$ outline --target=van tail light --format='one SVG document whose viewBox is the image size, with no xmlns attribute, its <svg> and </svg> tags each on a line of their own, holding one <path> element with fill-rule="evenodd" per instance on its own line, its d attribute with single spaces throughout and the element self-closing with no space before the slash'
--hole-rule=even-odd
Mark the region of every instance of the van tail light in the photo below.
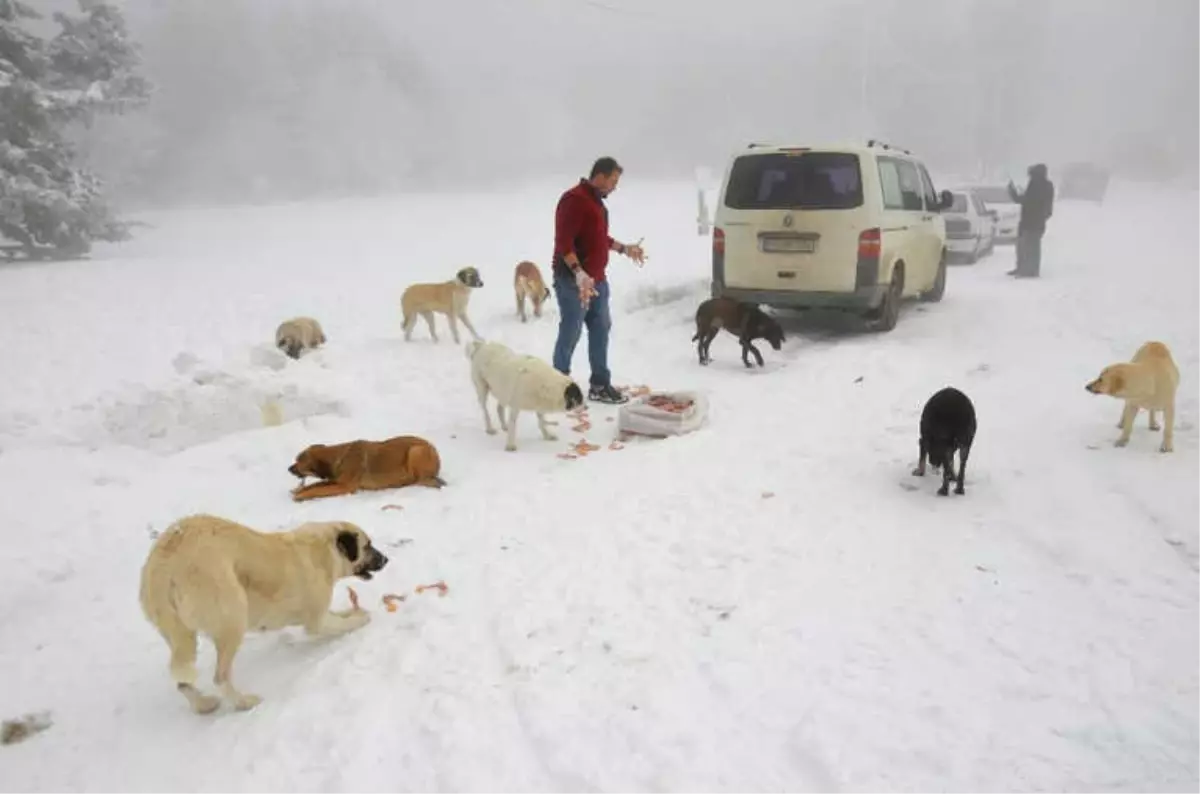
<svg viewBox="0 0 1200 794">
<path fill-rule="evenodd" d="M 859 236 L 858 249 L 858 255 L 859 259 L 878 259 L 881 254 L 881 230 L 878 228 L 871 228 L 863 231 Z"/>
<path fill-rule="evenodd" d="M 712 250 L 714 254 L 725 254 L 725 235 L 723 230 L 718 227 L 714 227 L 712 231 Z"/>
</svg>

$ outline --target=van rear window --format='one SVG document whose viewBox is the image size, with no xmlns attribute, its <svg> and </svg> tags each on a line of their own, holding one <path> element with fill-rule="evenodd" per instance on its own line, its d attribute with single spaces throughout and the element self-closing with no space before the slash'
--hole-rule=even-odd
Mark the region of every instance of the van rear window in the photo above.
<svg viewBox="0 0 1200 794">
<path fill-rule="evenodd" d="M 745 155 L 735 160 L 729 176 L 724 205 L 732 209 L 749 210 L 800 209 L 852 209 L 862 205 L 863 198 L 859 158 L 856 154 L 825 152 L 807 152 L 800 154 L 770 153 Z"/>
</svg>

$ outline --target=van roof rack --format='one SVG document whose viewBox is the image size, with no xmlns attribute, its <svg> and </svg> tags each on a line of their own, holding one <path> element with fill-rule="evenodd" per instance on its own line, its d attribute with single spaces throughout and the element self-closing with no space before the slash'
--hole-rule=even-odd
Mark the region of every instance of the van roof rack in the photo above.
<svg viewBox="0 0 1200 794">
<path fill-rule="evenodd" d="M 868 148 L 874 148 L 878 147 L 887 150 L 894 150 L 902 152 L 908 155 L 912 155 L 911 151 L 900 147 L 893 146 L 880 140 L 872 138 L 868 140 L 867 144 Z"/>
</svg>

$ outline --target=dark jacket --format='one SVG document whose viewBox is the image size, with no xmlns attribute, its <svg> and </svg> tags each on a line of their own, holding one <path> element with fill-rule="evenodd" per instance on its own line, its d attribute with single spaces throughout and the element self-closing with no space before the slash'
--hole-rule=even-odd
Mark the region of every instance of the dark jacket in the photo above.
<svg viewBox="0 0 1200 794">
<path fill-rule="evenodd" d="M 1024 193 L 1020 195 L 1010 183 L 1009 190 L 1011 198 L 1021 206 L 1021 210 L 1018 231 L 1027 231 L 1041 233 L 1045 231 L 1047 221 L 1052 216 L 1054 199 L 1054 185 L 1048 178 L 1046 166 L 1042 164 L 1031 166 L 1029 182 Z"/>
<path fill-rule="evenodd" d="M 555 242 L 552 268 L 556 275 L 570 274 L 564 258 L 567 253 L 574 251 L 584 271 L 597 282 L 604 281 L 609 252 L 613 242 L 608 233 L 608 216 L 607 209 L 598 191 L 584 178 L 577 185 L 568 190 L 560 197 L 555 213 Z"/>
</svg>

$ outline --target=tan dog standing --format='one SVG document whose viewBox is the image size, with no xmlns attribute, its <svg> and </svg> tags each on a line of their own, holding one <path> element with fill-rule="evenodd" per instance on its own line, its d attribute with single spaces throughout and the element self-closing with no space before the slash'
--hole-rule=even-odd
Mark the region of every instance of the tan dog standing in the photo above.
<svg viewBox="0 0 1200 794">
<path fill-rule="evenodd" d="M 476 268 L 468 267 L 459 270 L 454 279 L 440 283 L 424 283 L 411 285 L 403 292 L 401 300 L 405 340 L 409 341 L 418 316 L 424 317 L 434 343 L 438 341 L 433 315 L 436 311 L 447 316 L 454 343 L 460 343 L 456 321 L 460 319 L 475 339 L 480 338 L 470 322 L 466 312 L 472 289 L 482 288 L 483 283 Z"/>
<path fill-rule="evenodd" d="M 289 358 L 298 359 L 303 351 L 315 348 L 324 344 L 326 340 L 323 330 L 317 320 L 310 317 L 296 317 L 279 324 L 275 336 L 276 347 L 283 351 Z"/>
<path fill-rule="evenodd" d="M 359 440 L 333 445 L 311 445 L 298 454 L 288 471 L 302 480 L 301 485 L 292 491 L 294 502 L 348 494 L 363 490 L 378 490 L 398 488 L 413 485 L 440 488 L 446 484 L 440 477 L 440 455 L 430 442 L 415 436 L 400 436 L 382 441 Z M 305 485 L 303 481 L 308 476 L 318 477 L 319 482 Z"/>
<path fill-rule="evenodd" d="M 1175 400 L 1179 379 L 1179 372 L 1166 345 L 1155 340 L 1142 344 L 1129 363 L 1117 363 L 1105 367 L 1097 378 L 1084 387 L 1091 393 L 1108 395 L 1124 401 L 1125 405 L 1118 426 L 1123 431 L 1113 445 L 1124 448 L 1129 442 L 1138 410 L 1145 409 L 1149 414 L 1149 427 L 1153 432 L 1160 429 L 1155 416 L 1156 410 L 1163 413 L 1163 436 L 1160 452 L 1173 452 L 1173 435 L 1175 416 Z"/>
<path fill-rule="evenodd" d="M 336 521 L 307 523 L 287 532 L 263 533 L 226 519 L 204 514 L 179 519 L 156 539 L 142 568 L 139 598 L 145 617 L 155 626 L 170 648 L 170 672 L 177 688 L 197 714 L 211 713 L 220 705 L 220 698 L 202 693 L 196 686 L 197 635 L 201 632 L 212 639 L 217 653 L 214 681 L 222 696 L 238 710 L 251 709 L 261 701 L 260 696 L 239 692 L 232 681 L 231 666 L 246 633 L 301 625 L 310 636 L 332 636 L 347 633 L 368 624 L 371 615 L 360 608 L 334 612 L 329 609 L 336 580 L 354 575 L 367 581 L 387 564 L 387 557 L 374 548 L 368 535 L 353 523 Z"/>
<path fill-rule="evenodd" d="M 540 318 L 543 303 L 550 297 L 551 292 L 546 286 L 539 268 L 532 261 L 522 261 L 516 266 L 514 276 L 514 287 L 518 315 L 523 323 L 527 321 L 525 303 L 527 296 L 532 303 L 534 316 Z"/>
</svg>

